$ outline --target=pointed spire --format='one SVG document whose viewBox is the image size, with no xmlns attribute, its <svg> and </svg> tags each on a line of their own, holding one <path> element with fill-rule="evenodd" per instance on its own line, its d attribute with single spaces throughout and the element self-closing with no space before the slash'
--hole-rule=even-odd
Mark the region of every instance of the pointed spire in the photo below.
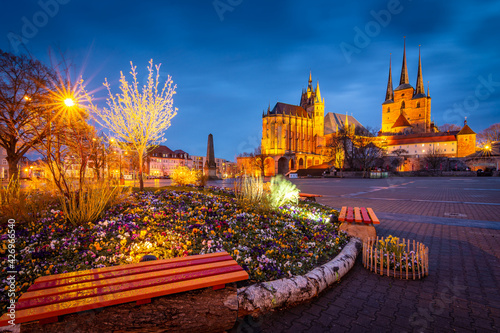
<svg viewBox="0 0 500 333">
<path fill-rule="evenodd" d="M 409 84 L 408 72 L 407 68 L 406 59 L 406 38 L 404 35 L 404 46 L 403 61 L 400 80 L 400 85 L 407 84 Z"/>
<path fill-rule="evenodd" d="M 394 99 L 394 95 L 392 79 L 392 70 L 391 66 L 392 60 L 392 55 L 391 53 L 390 57 L 389 74 L 387 87 L 386 96 L 385 100 L 388 101 L 388 100 L 392 100 Z"/>
<path fill-rule="evenodd" d="M 421 61 L 420 44 L 419 46 L 419 56 L 418 71 L 417 78 L 415 95 L 424 95 L 425 97 L 425 91 L 423 83 L 422 70 Z"/>
<path fill-rule="evenodd" d="M 344 125 L 346 129 L 347 129 L 349 125 L 348 122 L 348 114 L 346 110 L 346 120 Z"/>
<path fill-rule="evenodd" d="M 308 81 L 310 85 L 312 82 L 312 71 L 310 71 L 309 81 Z"/>
<path fill-rule="evenodd" d="M 321 103 L 322 102 L 320 90 L 319 83 L 319 81 L 317 81 L 317 86 L 315 92 L 316 97 L 316 101 L 314 102 L 319 103 Z"/>
<path fill-rule="evenodd" d="M 427 94 L 427 98 L 430 98 L 429 86 L 429 82 L 428 80 Z"/>
</svg>

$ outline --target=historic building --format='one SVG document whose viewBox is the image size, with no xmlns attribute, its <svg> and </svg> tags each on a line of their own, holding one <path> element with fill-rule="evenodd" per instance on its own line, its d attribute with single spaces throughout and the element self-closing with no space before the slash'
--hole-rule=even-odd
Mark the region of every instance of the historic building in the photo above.
<svg viewBox="0 0 500 333">
<path fill-rule="evenodd" d="M 329 144 L 329 140 L 340 128 L 357 127 L 363 126 L 352 116 L 329 113 L 325 116 L 325 103 L 320 91 L 319 81 L 314 89 L 312 83 L 312 78 L 310 74 L 307 88 L 302 91 L 300 105 L 292 105 L 278 102 L 271 110 L 270 106 L 262 115 L 262 132 L 261 153 L 264 160 L 264 175 L 269 176 L 279 173 L 284 174 L 291 170 L 307 168 L 325 163 L 332 160 Z"/>
<path fill-rule="evenodd" d="M 406 60 L 406 48 L 404 44 L 402 68 L 398 88 L 393 89 L 391 63 L 389 65 L 389 74 L 385 100 L 382 104 L 382 126 L 379 137 L 382 147 L 386 149 L 388 155 L 400 154 L 403 149 L 402 155 L 411 159 L 404 165 L 403 170 L 410 170 L 418 168 L 416 159 L 421 158 L 430 153 L 440 154 L 449 157 L 460 158 L 474 153 L 476 144 L 476 134 L 467 124 L 467 120 L 464 121 L 464 126 L 460 131 L 446 132 L 440 132 L 431 120 L 431 99 L 428 87 L 426 94 L 424 90 L 420 49 L 417 73 L 416 88 L 410 85 Z"/>
</svg>

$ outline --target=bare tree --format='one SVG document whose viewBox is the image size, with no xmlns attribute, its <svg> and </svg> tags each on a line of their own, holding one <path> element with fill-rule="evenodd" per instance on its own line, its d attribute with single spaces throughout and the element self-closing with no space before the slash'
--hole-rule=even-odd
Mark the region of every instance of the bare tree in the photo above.
<svg viewBox="0 0 500 333">
<path fill-rule="evenodd" d="M 133 81 L 131 85 L 120 71 L 120 94 L 112 94 L 110 85 L 106 79 L 104 84 L 108 91 L 109 95 L 107 102 L 108 107 L 100 108 L 93 104 L 91 96 L 87 94 L 87 99 L 90 107 L 96 115 L 98 123 L 109 129 L 118 140 L 134 149 L 137 153 L 139 158 L 139 168 L 140 190 L 144 189 L 143 176 L 144 160 L 149 148 L 166 141 L 163 137 L 165 131 L 171 124 L 171 120 L 177 113 L 177 108 L 173 108 L 173 97 L 176 87 L 169 75 L 162 89 L 160 85 L 160 65 L 153 66 L 153 61 L 151 60 L 148 67 L 148 76 L 147 83 L 141 88 L 137 79 L 136 67 L 131 63 L 131 73 Z"/>
<path fill-rule="evenodd" d="M 428 151 L 427 151 L 422 160 L 426 163 L 426 167 L 431 170 L 443 170 L 448 159 L 439 149 L 432 149 Z"/>
<path fill-rule="evenodd" d="M 500 141 L 500 123 L 496 123 L 491 125 L 487 128 L 478 133 L 478 138 L 481 142 L 485 143 L 486 142 L 491 142 Z"/>
<path fill-rule="evenodd" d="M 461 128 L 458 125 L 446 123 L 438 127 L 441 132 L 445 132 L 449 131 L 451 132 L 456 131 L 460 131 Z"/>
<path fill-rule="evenodd" d="M 53 75 L 50 69 L 37 60 L 25 55 L 17 56 L 0 50 L 0 144 L 6 151 L 9 168 L 9 178 L 14 185 L 18 178 L 18 164 L 22 157 L 48 134 L 46 121 L 47 109 L 46 99 L 53 81 Z"/>
</svg>

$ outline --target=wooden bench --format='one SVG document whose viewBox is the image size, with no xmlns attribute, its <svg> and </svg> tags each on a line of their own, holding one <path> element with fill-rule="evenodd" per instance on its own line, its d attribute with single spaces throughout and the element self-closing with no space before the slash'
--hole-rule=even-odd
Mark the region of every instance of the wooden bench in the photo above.
<svg viewBox="0 0 500 333">
<path fill-rule="evenodd" d="M 315 202 L 316 201 L 316 197 L 322 197 L 322 195 L 313 194 L 303 193 L 299 193 L 299 197 L 305 198 L 305 200 L 311 201 Z"/>
<path fill-rule="evenodd" d="M 343 206 L 340 213 L 338 218 L 340 222 L 356 223 L 375 224 L 380 224 L 380 222 L 376 215 L 371 208 L 357 207 L 349 207 Z"/>
<path fill-rule="evenodd" d="M 248 279 L 248 275 L 227 252 L 220 252 L 203 255 L 198 255 L 94 269 L 40 277 L 34 283 L 20 298 L 16 305 L 15 323 L 19 324 L 37 321 L 36 325 L 47 328 L 41 331 L 56 331 L 64 326 L 58 327 L 51 323 L 68 325 L 62 322 L 69 315 L 79 312 L 104 308 L 103 310 L 110 309 L 116 306 L 122 306 L 126 303 L 133 308 L 165 298 L 164 296 L 206 288 L 211 288 L 206 292 L 213 293 L 207 296 L 209 300 L 215 298 L 213 294 L 230 284 L 234 285 L 234 295 L 236 295 L 236 287 L 235 282 Z M 127 327 L 119 327 L 120 323 L 130 325 L 130 318 L 122 317 L 115 320 L 113 330 L 119 330 Z M 8 325 L 9 317 L 5 313 L 0 319 L 0 326 Z M 197 313 L 192 313 L 193 321 L 203 321 L 203 318 L 197 318 Z M 107 331 L 110 327 L 95 326 L 102 331 Z M 199 301 L 201 307 L 206 306 L 207 300 Z M 138 315 L 144 315 L 144 311 L 136 308 Z M 233 298 L 232 302 L 236 304 L 236 313 L 238 301 Z M 104 321 L 114 322 L 107 316 Z M 236 320 L 236 314 L 233 320 L 233 325 Z M 57 323 L 60 316 L 63 320 Z M 181 327 L 182 331 L 189 328 Z M 118 313 L 125 311 L 121 308 Z M 221 321 L 218 315 L 216 320 Z M 157 316 L 161 318 L 164 313 Z M 204 308 L 202 312 L 208 311 Z M 135 311 L 131 310 L 130 315 Z M 195 299 L 194 303 L 199 302 Z"/>
<path fill-rule="evenodd" d="M 358 207 L 349 207 L 343 206 L 339 215 L 338 220 L 343 223 L 339 226 L 339 230 L 344 231 L 351 236 L 357 237 L 363 240 L 376 237 L 376 231 L 374 227 L 375 224 L 380 224 L 380 222 L 372 208 Z"/>
</svg>

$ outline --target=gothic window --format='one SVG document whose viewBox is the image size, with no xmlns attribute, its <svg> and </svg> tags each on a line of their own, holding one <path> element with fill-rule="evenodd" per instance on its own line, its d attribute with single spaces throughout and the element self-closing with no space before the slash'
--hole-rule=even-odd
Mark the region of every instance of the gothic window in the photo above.
<svg viewBox="0 0 500 333">
<path fill-rule="evenodd" d="M 420 108 L 420 102 L 417 102 L 417 108 Z"/>
<path fill-rule="evenodd" d="M 404 109 L 405 107 L 405 102 L 403 101 L 402 100 L 401 109 Z"/>
<path fill-rule="evenodd" d="M 390 106 L 387 110 L 387 113 L 390 113 Z"/>
<path fill-rule="evenodd" d="M 421 114 L 419 114 L 419 117 L 421 117 Z M 418 105 L 417 107 L 419 107 Z"/>
</svg>

